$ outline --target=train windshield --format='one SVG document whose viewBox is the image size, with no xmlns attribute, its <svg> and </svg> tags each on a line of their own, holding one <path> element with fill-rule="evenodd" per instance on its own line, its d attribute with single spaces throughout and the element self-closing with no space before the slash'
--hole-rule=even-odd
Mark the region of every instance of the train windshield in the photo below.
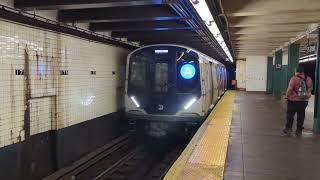
<svg viewBox="0 0 320 180">
<path fill-rule="evenodd" d="M 166 63 L 156 63 L 155 66 L 155 75 L 154 79 L 155 79 L 154 91 L 160 93 L 164 93 L 168 91 L 168 64 Z"/>
<path fill-rule="evenodd" d="M 138 100 L 140 104 L 148 113 L 171 114 L 176 113 L 179 108 L 184 105 L 186 99 L 193 97 L 199 96 L 201 92 L 200 80 L 199 57 L 197 53 L 186 48 L 175 46 L 167 46 L 152 46 L 143 48 L 131 54 L 128 64 L 128 81 L 127 92 L 129 96 L 133 96 Z"/>
<path fill-rule="evenodd" d="M 142 53 L 138 53 L 133 57 L 132 58 L 130 62 L 130 74 L 129 83 L 131 88 L 138 90 L 143 90 L 146 86 L 146 66 L 147 60 L 146 62 L 147 57 L 146 55 Z"/>
<path fill-rule="evenodd" d="M 198 55 L 194 52 L 184 48 L 172 46 L 152 46 L 139 50 L 132 54 L 129 63 L 129 76 L 128 91 L 133 91 L 142 93 L 147 92 L 158 94 L 162 94 L 187 93 L 191 92 L 198 86 L 199 82 L 199 68 Z"/>
</svg>

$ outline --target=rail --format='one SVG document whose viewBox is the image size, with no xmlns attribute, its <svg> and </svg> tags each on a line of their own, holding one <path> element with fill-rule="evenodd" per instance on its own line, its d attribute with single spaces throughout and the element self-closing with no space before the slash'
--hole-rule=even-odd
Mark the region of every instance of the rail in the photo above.
<svg viewBox="0 0 320 180">
<path fill-rule="evenodd" d="M 119 149 L 126 147 L 130 146 L 129 145 L 133 140 L 133 138 L 131 134 L 126 134 L 114 140 L 110 143 L 95 151 L 89 154 L 75 163 L 60 170 L 45 178 L 43 179 L 45 180 L 62 179 L 74 179 L 88 173 L 91 169 L 96 169 L 100 164 L 98 163 L 105 159 L 112 154 L 116 152 L 117 152 L 121 154 L 119 151 Z"/>
</svg>

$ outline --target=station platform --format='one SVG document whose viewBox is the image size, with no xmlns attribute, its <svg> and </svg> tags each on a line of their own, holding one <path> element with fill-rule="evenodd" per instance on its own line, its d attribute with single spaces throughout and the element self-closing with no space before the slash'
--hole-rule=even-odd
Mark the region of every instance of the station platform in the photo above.
<svg viewBox="0 0 320 180">
<path fill-rule="evenodd" d="M 251 93 L 236 91 L 228 91 L 222 98 L 192 139 L 186 148 L 168 172 L 165 179 L 194 179 L 235 180 L 307 180 L 320 179 L 320 171 L 317 170 L 320 165 L 320 136 L 313 134 L 310 126 L 312 119 L 311 113 L 307 108 L 306 123 L 306 128 L 301 137 L 289 136 L 284 136 L 281 132 L 284 126 L 286 117 L 286 108 L 284 103 L 280 101 L 275 101 L 272 96 L 260 93 Z"/>
</svg>

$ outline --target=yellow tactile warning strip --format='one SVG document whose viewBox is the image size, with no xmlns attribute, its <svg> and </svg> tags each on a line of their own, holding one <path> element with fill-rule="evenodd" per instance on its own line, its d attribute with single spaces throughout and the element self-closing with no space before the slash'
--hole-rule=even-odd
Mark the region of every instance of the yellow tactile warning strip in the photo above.
<svg viewBox="0 0 320 180">
<path fill-rule="evenodd" d="M 234 91 L 227 91 L 211 113 L 206 120 L 199 129 L 186 148 L 170 169 L 164 179 L 167 180 L 184 180 L 205 179 L 222 180 L 223 176 L 227 152 L 230 130 L 235 93 Z"/>
</svg>

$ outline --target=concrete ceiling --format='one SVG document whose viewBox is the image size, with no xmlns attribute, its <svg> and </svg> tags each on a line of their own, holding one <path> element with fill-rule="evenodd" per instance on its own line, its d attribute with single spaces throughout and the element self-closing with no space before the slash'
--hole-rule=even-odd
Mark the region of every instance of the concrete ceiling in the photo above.
<svg viewBox="0 0 320 180">
<path fill-rule="evenodd" d="M 303 32 L 307 31 L 310 26 L 320 22 L 320 0 L 222 0 L 222 6 L 228 21 L 228 31 L 229 31 L 233 49 L 237 58 L 241 58 L 250 55 L 270 55 L 276 48 L 281 46 L 285 43 L 296 37 Z"/>
</svg>

